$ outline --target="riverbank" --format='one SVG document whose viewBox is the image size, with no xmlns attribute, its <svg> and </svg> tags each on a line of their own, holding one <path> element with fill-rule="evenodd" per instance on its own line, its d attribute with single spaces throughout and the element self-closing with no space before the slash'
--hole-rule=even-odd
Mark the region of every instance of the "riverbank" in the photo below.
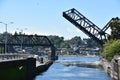
<svg viewBox="0 0 120 80">
<path fill-rule="evenodd" d="M 118 73 L 114 71 L 114 69 L 113 62 L 109 62 L 105 59 L 101 59 L 101 64 L 103 67 L 103 68 L 108 75 L 114 80 L 119 80 Z"/>
</svg>

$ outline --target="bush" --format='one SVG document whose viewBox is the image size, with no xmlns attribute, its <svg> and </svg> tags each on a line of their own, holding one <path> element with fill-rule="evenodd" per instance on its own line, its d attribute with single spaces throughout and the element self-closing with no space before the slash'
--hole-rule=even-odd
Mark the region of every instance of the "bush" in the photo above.
<svg viewBox="0 0 120 80">
<path fill-rule="evenodd" d="M 120 55 L 120 40 L 112 40 L 108 41 L 104 46 L 103 55 L 108 61 L 112 61 L 111 60 L 114 56 L 115 55 Z"/>
</svg>

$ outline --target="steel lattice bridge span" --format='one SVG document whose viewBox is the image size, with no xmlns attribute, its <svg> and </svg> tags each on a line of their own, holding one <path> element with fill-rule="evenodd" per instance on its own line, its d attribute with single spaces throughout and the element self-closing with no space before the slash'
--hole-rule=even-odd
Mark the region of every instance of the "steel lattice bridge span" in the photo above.
<svg viewBox="0 0 120 80">
<path fill-rule="evenodd" d="M 54 60 L 55 58 L 55 47 L 54 46 L 48 38 L 47 36 L 35 35 L 29 35 L 22 34 L 18 35 L 12 35 L 8 37 L 7 38 L 7 53 L 8 51 L 8 47 L 16 46 L 31 47 L 35 46 L 40 47 L 38 46 L 46 47 L 50 47 L 51 49 L 50 59 Z M 5 53 L 5 42 L 1 42 L 3 43 L 0 43 L 1 51 L 1 53 Z M 16 53 L 15 55 L 13 54 L 9 56 L 11 56 L 14 55 L 12 56 L 16 56 Z M 3 55 L 6 56 L 8 55 Z M 1 56 L 3 56 L 2 54 Z"/>
<path fill-rule="evenodd" d="M 74 8 L 69 10 L 68 10 L 64 12 L 63 13 L 63 17 L 65 18 L 79 29 L 87 35 L 94 40 L 99 44 L 102 46 L 108 39 L 107 38 L 107 32 L 106 34 L 107 29 L 111 26 L 109 25 L 112 21 L 119 20 L 120 20 L 118 17 L 114 18 L 113 18 L 101 29 L 92 22 L 79 12 L 75 9 Z"/>
</svg>

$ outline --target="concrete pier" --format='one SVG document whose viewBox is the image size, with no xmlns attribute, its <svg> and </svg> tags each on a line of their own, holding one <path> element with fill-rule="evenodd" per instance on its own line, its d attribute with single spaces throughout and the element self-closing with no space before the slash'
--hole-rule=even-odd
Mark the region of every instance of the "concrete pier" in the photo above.
<svg viewBox="0 0 120 80">
<path fill-rule="evenodd" d="M 40 73 L 45 71 L 52 65 L 53 61 L 47 61 L 43 63 L 36 62 L 36 59 L 34 58 L 29 58 L 25 59 L 13 60 L 7 61 L 9 60 L 0 62 L 0 79 L 3 80 L 33 80 L 36 75 L 40 74 Z"/>
<path fill-rule="evenodd" d="M 42 64 L 37 61 L 36 64 L 36 68 L 35 75 L 37 75 L 47 70 L 48 70 L 48 69 L 53 63 L 54 62 L 50 60 L 48 61 L 44 61 L 44 63 L 42 63 Z"/>
<path fill-rule="evenodd" d="M 32 79 L 34 76 L 34 70 L 36 69 L 36 65 L 35 67 L 36 64 L 35 61 L 37 60 L 33 58 L 29 58 L 27 59 L 13 60 L 8 61 L 4 61 L 0 62 L 0 79 L 3 80 L 32 80 Z"/>
</svg>

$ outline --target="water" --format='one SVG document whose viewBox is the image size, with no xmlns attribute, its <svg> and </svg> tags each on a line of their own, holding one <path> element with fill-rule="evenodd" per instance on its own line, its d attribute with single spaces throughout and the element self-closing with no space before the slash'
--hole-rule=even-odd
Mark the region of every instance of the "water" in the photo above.
<svg viewBox="0 0 120 80">
<path fill-rule="evenodd" d="M 35 80 L 113 80 L 103 71 L 105 70 L 94 68 L 87 68 L 83 67 L 71 66 L 65 66 L 62 64 L 58 63 L 54 63 L 47 71 L 37 76 L 36 76 Z M 62 57 L 63 56 L 59 57 L 59 61 L 84 61 L 91 62 L 99 60 L 99 57 L 89 57 L 81 56 L 83 57 L 77 56 L 64 56 Z"/>
<path fill-rule="evenodd" d="M 60 56 L 58 61 L 82 61 L 91 62 L 98 61 L 99 60 L 99 56 Z"/>
</svg>

